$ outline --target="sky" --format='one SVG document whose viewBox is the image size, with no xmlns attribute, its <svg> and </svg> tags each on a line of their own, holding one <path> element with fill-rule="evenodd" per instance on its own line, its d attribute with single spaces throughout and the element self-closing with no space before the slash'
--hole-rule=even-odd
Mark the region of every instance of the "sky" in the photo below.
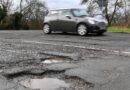
<svg viewBox="0 0 130 90">
<path fill-rule="evenodd" d="M 86 6 L 85 5 L 81 5 L 81 0 L 40 0 L 46 2 L 47 7 L 50 9 L 55 9 L 68 8 L 85 8 Z M 19 5 L 19 1 L 21 0 L 14 0 L 14 4 L 15 6 Z"/>
<path fill-rule="evenodd" d="M 85 6 L 83 5 L 81 5 L 81 0 L 45 0 L 46 3 L 49 8 L 50 9 L 54 9 L 67 8 L 85 8 Z"/>
</svg>

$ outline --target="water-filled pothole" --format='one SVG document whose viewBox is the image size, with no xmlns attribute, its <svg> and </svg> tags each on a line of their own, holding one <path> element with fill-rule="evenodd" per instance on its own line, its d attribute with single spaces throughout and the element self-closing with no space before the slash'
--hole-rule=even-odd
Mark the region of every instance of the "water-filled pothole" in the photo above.
<svg viewBox="0 0 130 90">
<path fill-rule="evenodd" d="M 74 77 L 67 77 L 62 74 L 54 74 L 52 75 L 48 74 L 50 75 L 40 76 L 28 76 L 30 77 L 26 76 L 18 77 L 13 79 L 13 82 L 17 83 L 21 85 L 31 89 L 34 90 L 87 90 L 92 87 L 94 86 L 90 86 L 92 85 L 86 82 L 81 79 Z"/>
<path fill-rule="evenodd" d="M 0 69 L 0 73 L 2 73 L 4 71 Z"/>
<path fill-rule="evenodd" d="M 56 73 L 54 72 L 49 73 L 51 72 L 45 74 L 38 76 L 40 75 L 36 76 L 38 75 L 34 76 L 36 75 L 26 75 L 13 78 L 9 78 L 12 79 L 13 82 L 20 84 L 23 86 L 24 86 L 33 90 L 33 89 L 36 90 L 88 90 L 88 88 L 92 87 L 92 84 L 85 81 L 77 77 L 70 77 L 65 75 L 61 72 Z"/>
<path fill-rule="evenodd" d="M 65 82 L 66 81 L 61 80 L 57 78 L 44 78 L 42 79 L 29 79 L 22 81 L 19 82 L 20 84 L 28 88 L 32 89 L 45 90 L 61 90 L 61 88 L 65 89 L 66 90 L 68 87 L 69 89 L 70 84 Z"/>
<path fill-rule="evenodd" d="M 67 60 L 62 58 L 49 58 L 51 59 L 46 59 L 43 61 L 42 62 L 43 64 L 47 64 L 60 63 L 69 62 L 71 62 Z"/>
</svg>

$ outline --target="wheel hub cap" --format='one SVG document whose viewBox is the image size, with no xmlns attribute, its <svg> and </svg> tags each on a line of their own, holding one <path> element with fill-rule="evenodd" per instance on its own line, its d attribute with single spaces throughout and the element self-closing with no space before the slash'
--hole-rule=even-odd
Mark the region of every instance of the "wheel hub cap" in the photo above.
<svg viewBox="0 0 130 90">
<path fill-rule="evenodd" d="M 87 33 L 87 29 L 86 26 L 82 25 L 81 24 L 78 28 L 78 33 L 81 35 L 85 35 Z"/>
<path fill-rule="evenodd" d="M 49 33 L 50 29 L 51 28 L 47 25 L 45 25 L 43 29 L 45 33 Z"/>
</svg>

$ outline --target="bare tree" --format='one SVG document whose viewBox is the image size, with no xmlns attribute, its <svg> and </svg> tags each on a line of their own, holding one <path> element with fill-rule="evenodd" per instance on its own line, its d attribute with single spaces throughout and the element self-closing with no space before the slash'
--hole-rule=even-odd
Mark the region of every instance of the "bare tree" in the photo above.
<svg viewBox="0 0 130 90">
<path fill-rule="evenodd" d="M 19 5 L 19 11 L 22 12 L 22 10 L 24 7 L 23 2 L 27 2 L 29 0 L 20 0 Z"/>
<path fill-rule="evenodd" d="M 8 13 L 10 11 L 12 6 L 13 6 L 13 1 L 11 0 L 0 0 L 0 5 L 1 7 L 5 7 Z"/>
<path fill-rule="evenodd" d="M 40 0 L 20 0 L 19 9 L 19 14 L 20 12 L 23 16 L 22 17 L 22 22 L 23 20 L 25 25 L 26 24 L 25 26 L 30 25 L 34 27 L 36 28 L 34 29 L 38 28 L 42 28 L 42 26 L 45 14 L 46 14 L 47 8 L 45 2 L 44 2 Z M 36 25 L 31 25 L 32 23 Z"/>
<path fill-rule="evenodd" d="M 31 18 L 35 19 L 40 20 L 42 19 L 42 21 L 44 16 L 45 16 L 47 9 L 46 4 L 45 6 L 45 2 L 41 2 L 40 0 L 31 0 L 27 2 L 27 6 L 22 9 L 24 10 L 22 10 L 25 17 L 26 15 L 26 18 L 30 19 Z"/>
<path fill-rule="evenodd" d="M 96 1 L 94 0 L 88 0 L 88 2 L 86 6 L 87 6 L 87 12 L 90 16 L 94 16 L 95 14 L 99 14 L 100 13 L 101 15 L 101 11 L 98 4 L 94 2 Z"/>
<path fill-rule="evenodd" d="M 24 27 L 24 24 L 28 25 L 28 21 L 29 23 L 35 21 L 37 22 L 35 24 L 39 25 L 43 26 L 42 25 L 44 19 L 45 13 L 46 15 L 47 8 L 45 4 L 46 3 L 41 0 L 19 0 L 19 2 L 13 6 L 13 2 L 16 0 L 0 0 L 0 19 L 1 19 L 0 21 L 6 20 L 6 24 L 7 23 L 9 22 L 5 19 L 10 19 L 11 23 L 11 24 L 13 27 L 13 29 L 20 29 Z M 7 12 L 11 12 L 10 11 L 12 12 L 7 15 Z M 4 6 L 4 10 L 3 12 L 3 8 Z M 13 11 L 10 10 L 14 9 L 13 10 Z M 1 13 L 2 10 L 2 15 Z M 32 25 L 34 26 L 36 25 Z M 32 20 L 34 21 L 31 21 Z"/>
<path fill-rule="evenodd" d="M 122 1 L 124 0 L 113 0 L 115 1 L 111 0 L 106 1 L 108 2 L 105 6 L 103 12 L 104 13 L 109 25 L 109 27 L 112 23 L 116 14 L 121 7 L 122 9 L 122 3 L 123 5 Z M 90 1 L 88 0 L 82 0 L 83 3 L 87 3 Z M 90 0 L 94 2 L 93 3 L 95 2 L 96 3 L 99 1 L 97 0 Z M 98 8 L 100 8 L 99 6 Z M 91 5 L 90 4 L 90 6 L 91 6 Z M 92 10 L 91 9 L 91 11 L 92 11 Z"/>
<path fill-rule="evenodd" d="M 127 2 L 130 2 L 130 0 L 123 0 L 124 4 L 124 15 L 125 23 L 128 23 L 130 19 L 130 3 Z"/>
</svg>

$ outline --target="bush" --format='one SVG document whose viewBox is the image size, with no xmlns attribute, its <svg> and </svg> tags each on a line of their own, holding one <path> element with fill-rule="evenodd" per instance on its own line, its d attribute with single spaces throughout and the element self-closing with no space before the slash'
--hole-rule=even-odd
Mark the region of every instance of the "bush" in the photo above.
<svg viewBox="0 0 130 90">
<path fill-rule="evenodd" d="M 0 30 L 8 30 L 13 29 L 12 24 L 7 22 L 5 23 L 0 24 Z"/>
<path fill-rule="evenodd" d="M 28 24 L 31 30 L 42 30 L 43 26 L 43 22 L 38 20 L 33 19 L 29 21 Z"/>
<path fill-rule="evenodd" d="M 6 17 L 7 13 L 7 11 L 5 7 L 3 6 L 2 8 L 0 5 L 0 22 Z"/>
<path fill-rule="evenodd" d="M 12 15 L 13 19 L 12 17 L 13 21 L 12 24 L 15 30 L 17 30 L 21 29 L 22 25 L 21 24 L 23 15 L 21 13 L 17 12 L 16 12 Z"/>
<path fill-rule="evenodd" d="M 3 19 L 0 24 L 0 30 L 8 30 L 13 29 L 12 22 L 9 17 L 7 17 Z"/>
</svg>

